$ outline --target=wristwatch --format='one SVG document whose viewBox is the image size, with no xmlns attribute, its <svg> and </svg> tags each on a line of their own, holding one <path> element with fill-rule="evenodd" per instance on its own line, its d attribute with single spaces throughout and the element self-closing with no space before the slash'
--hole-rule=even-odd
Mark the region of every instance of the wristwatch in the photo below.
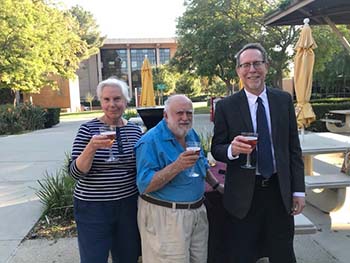
<svg viewBox="0 0 350 263">
<path fill-rule="evenodd" d="M 220 184 L 218 181 L 216 184 L 211 187 L 215 190 L 216 190 Z"/>
</svg>

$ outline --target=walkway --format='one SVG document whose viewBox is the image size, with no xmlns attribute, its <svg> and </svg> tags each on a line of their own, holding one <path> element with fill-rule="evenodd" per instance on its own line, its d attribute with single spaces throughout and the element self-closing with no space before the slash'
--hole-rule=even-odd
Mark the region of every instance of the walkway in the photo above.
<svg viewBox="0 0 350 263">
<path fill-rule="evenodd" d="M 70 151 L 73 139 L 79 126 L 82 121 L 75 122 L 63 122 L 52 128 L 19 135 L 1 136 L 0 141 L 1 148 L 0 155 L 0 235 L 0 263 L 4 263 L 11 257 L 22 240 L 40 217 L 42 206 L 35 193 L 38 188 L 37 180 L 42 179 L 46 171 L 53 174 L 62 164 L 65 153 Z"/>
<path fill-rule="evenodd" d="M 41 205 L 36 196 L 34 188 L 38 188 L 37 180 L 43 178 L 45 170 L 53 172 L 60 167 L 64 158 L 64 153 L 70 150 L 72 142 L 78 128 L 82 121 L 69 122 L 65 121 L 52 128 L 21 135 L 0 137 L 1 150 L 0 157 L 0 263 L 70 263 L 79 261 L 76 239 L 44 240 L 28 240 L 20 243 L 41 215 Z M 342 263 L 349 262 L 350 252 L 350 231 L 340 231 L 336 232 L 329 229 L 329 216 L 310 206 L 303 212 L 320 228 L 316 235 L 297 236 L 295 242 L 297 258 L 299 263 Z M 210 132 L 213 127 L 208 115 L 195 115 L 194 127 L 204 133 Z M 320 169 L 336 169 L 331 165 L 327 164 L 325 159 L 315 161 L 315 168 Z"/>
</svg>

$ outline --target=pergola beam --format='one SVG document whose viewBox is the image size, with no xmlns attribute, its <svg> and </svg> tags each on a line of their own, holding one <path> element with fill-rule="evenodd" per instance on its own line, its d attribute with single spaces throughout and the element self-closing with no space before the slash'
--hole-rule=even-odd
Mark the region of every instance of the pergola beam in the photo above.
<svg viewBox="0 0 350 263">
<path fill-rule="evenodd" d="M 343 34 L 329 18 L 330 17 L 324 17 L 325 22 L 331 27 L 333 31 L 337 36 L 340 40 L 343 45 L 347 50 L 350 54 L 350 45 L 349 43 Z"/>
</svg>

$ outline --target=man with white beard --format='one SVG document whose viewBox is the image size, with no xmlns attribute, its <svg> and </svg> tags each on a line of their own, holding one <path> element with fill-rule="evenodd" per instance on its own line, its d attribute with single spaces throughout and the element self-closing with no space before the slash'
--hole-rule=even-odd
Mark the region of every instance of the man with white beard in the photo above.
<svg viewBox="0 0 350 263">
<path fill-rule="evenodd" d="M 191 100 L 184 95 L 173 95 L 165 102 L 164 117 L 162 121 L 143 136 L 135 146 L 137 167 L 137 184 L 140 194 L 138 216 L 138 222 L 142 243 L 142 263 L 202 263 L 207 261 L 208 225 L 206 209 L 203 203 L 204 199 L 205 179 L 215 189 L 223 193 L 223 187 L 210 172 L 208 163 L 202 150 L 185 150 L 190 142 L 200 142 L 198 134 L 192 129 L 193 107 Z"/>
</svg>

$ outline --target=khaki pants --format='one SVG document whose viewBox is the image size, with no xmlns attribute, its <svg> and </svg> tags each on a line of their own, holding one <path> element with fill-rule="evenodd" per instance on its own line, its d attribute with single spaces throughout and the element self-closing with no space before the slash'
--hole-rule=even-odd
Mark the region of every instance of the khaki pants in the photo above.
<svg viewBox="0 0 350 263">
<path fill-rule="evenodd" d="M 197 209 L 176 209 L 168 208 L 156 205 L 139 198 L 138 217 L 138 223 L 141 236 L 142 246 L 142 263 L 203 263 L 207 262 L 208 228 L 208 223 L 206 209 L 204 205 Z"/>
</svg>

